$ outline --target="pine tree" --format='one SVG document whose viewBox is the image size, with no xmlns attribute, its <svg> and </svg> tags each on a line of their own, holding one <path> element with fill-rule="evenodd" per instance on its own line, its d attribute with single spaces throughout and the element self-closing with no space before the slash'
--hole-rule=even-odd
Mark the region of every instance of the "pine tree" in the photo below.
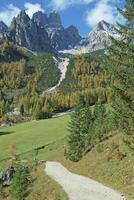
<svg viewBox="0 0 134 200">
<path fill-rule="evenodd" d="M 94 132 L 93 138 L 94 140 L 99 139 L 99 140 L 103 138 L 103 137 L 107 132 L 107 119 L 106 108 L 104 104 L 103 104 L 99 101 L 95 104 L 94 109 L 93 116 L 94 120 L 93 124 L 94 130 L 93 128 Z"/>
<path fill-rule="evenodd" d="M 11 189 L 11 193 L 14 199 L 19 200 L 24 200 L 27 194 L 28 190 L 28 186 L 30 185 L 30 181 L 29 179 L 30 175 L 29 168 L 25 166 L 19 165 L 16 168 L 16 170 L 12 181 L 10 191 Z"/>
<path fill-rule="evenodd" d="M 112 79 L 112 86 L 111 84 L 112 89 L 113 105 L 115 117 L 115 121 L 117 122 L 117 126 L 124 132 L 125 132 L 129 139 L 130 146 L 134 148 L 134 0 L 126 0 L 126 4 L 125 9 L 122 10 L 118 9 L 121 14 L 123 15 L 126 20 L 126 21 L 125 25 L 122 25 L 118 24 L 118 28 L 117 29 L 118 31 L 121 35 L 121 40 L 117 40 L 111 37 L 111 38 L 113 45 L 109 48 L 108 53 L 108 63 L 109 69 L 111 68 L 110 72 Z"/>
<path fill-rule="evenodd" d="M 68 137 L 68 148 L 66 154 L 67 157 L 71 160 L 76 162 L 80 160 L 82 157 L 87 147 L 88 143 L 88 134 L 90 129 L 90 125 L 92 120 L 91 112 L 90 108 L 86 106 L 84 100 L 83 96 L 80 96 L 78 100 L 77 107 L 76 105 L 75 111 L 72 115 L 70 125 L 69 123 L 69 128 L 70 134 Z"/>
</svg>

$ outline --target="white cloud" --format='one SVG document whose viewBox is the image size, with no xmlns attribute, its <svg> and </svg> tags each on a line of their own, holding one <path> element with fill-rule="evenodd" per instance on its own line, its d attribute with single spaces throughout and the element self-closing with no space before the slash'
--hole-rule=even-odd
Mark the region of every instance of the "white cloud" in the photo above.
<svg viewBox="0 0 134 200">
<path fill-rule="evenodd" d="M 10 25 L 11 22 L 14 16 L 15 18 L 19 13 L 21 10 L 17 7 L 12 4 L 9 4 L 4 10 L 0 11 L 0 20 L 4 21 L 7 25 Z M 28 17 L 32 17 L 32 16 L 35 12 L 40 11 L 44 12 L 44 11 L 40 4 L 36 3 L 37 4 L 31 4 L 33 3 L 26 2 L 24 5 L 24 7 L 26 11 L 26 13 L 30 16 Z"/>
<path fill-rule="evenodd" d="M 70 6 L 74 5 L 75 4 L 88 4 L 94 1 L 95 0 L 51 0 L 50 5 L 53 9 L 58 10 L 63 10 L 69 7 Z"/>
<path fill-rule="evenodd" d="M 44 12 L 44 10 L 41 6 L 41 5 L 37 3 L 33 4 L 29 2 L 26 2 L 24 5 L 24 6 L 26 10 L 26 12 L 29 16 L 31 18 L 35 12 L 40 11 Z"/>
<path fill-rule="evenodd" d="M 91 27 L 95 26 L 99 21 L 104 20 L 110 23 L 114 23 L 113 24 L 118 21 L 122 21 L 123 20 L 123 16 L 122 18 L 121 16 L 117 11 L 116 5 L 114 4 L 115 2 L 115 0 L 100 0 L 95 6 L 95 7 L 87 12 L 86 19 L 87 24 Z"/>
<path fill-rule="evenodd" d="M 7 25 L 10 25 L 11 22 L 13 17 L 17 16 L 19 14 L 20 10 L 20 9 L 16 7 L 12 4 L 9 4 L 6 9 L 0 12 L 0 20 L 4 21 Z"/>
</svg>

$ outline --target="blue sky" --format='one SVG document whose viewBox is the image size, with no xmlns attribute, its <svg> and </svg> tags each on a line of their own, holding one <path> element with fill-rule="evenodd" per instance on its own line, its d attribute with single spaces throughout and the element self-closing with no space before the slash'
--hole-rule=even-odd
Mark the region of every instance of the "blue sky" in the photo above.
<svg viewBox="0 0 134 200">
<path fill-rule="evenodd" d="M 116 6 L 123 8 L 124 6 L 125 0 L 0 0 L 0 20 L 3 20 L 6 24 L 10 24 L 13 17 L 18 15 L 17 14 L 21 11 L 19 10 L 25 9 L 27 13 L 31 18 L 33 13 L 39 10 L 48 13 L 52 10 L 56 10 L 60 12 L 63 24 L 66 27 L 73 24 L 74 25 L 78 28 L 80 33 L 82 36 L 86 36 L 92 28 L 94 26 L 101 20 L 105 20 L 111 23 L 115 23 L 118 21 L 120 22 L 124 20 L 122 18 L 116 10 Z"/>
</svg>

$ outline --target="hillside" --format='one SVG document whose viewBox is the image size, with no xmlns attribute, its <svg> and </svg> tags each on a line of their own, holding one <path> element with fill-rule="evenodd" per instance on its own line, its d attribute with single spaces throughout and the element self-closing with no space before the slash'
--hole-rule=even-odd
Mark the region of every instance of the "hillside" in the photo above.
<svg viewBox="0 0 134 200">
<path fill-rule="evenodd" d="M 76 67 L 81 64 L 83 66 L 85 65 L 83 64 L 90 65 L 90 64 L 92 61 L 96 61 L 100 64 L 103 63 L 104 51 L 105 50 L 97 50 L 97 51 L 90 53 L 83 54 L 79 55 L 70 55 L 70 60 L 67 70 L 66 76 L 62 83 L 61 84 L 59 88 L 59 91 L 64 94 L 67 92 L 69 93 L 78 91 L 79 89 L 78 84 L 77 86 L 77 81 L 74 76 L 73 74 L 73 70 L 75 67 L 76 65 Z M 91 75 L 91 74 L 92 73 L 88 74 Z M 81 74 L 83 73 L 82 71 Z"/>
<path fill-rule="evenodd" d="M 87 101 L 91 101 L 91 104 L 94 104 L 98 94 L 97 94 L 101 89 L 104 94 L 104 88 L 98 81 L 99 86 L 95 83 L 94 90 L 93 88 L 89 90 L 87 84 L 91 84 L 86 82 L 88 78 L 89 82 L 93 81 L 89 79 L 99 79 L 102 83 L 102 76 L 103 66 L 101 67 L 104 52 L 103 50 L 99 50 L 90 54 L 85 54 L 81 55 L 71 56 L 70 57 L 69 65 L 67 67 L 67 71 L 65 75 L 65 79 L 59 84 L 60 76 L 60 72 L 58 68 L 56 63 L 51 54 L 40 54 L 36 55 L 29 51 L 25 49 L 17 47 L 12 43 L 1 40 L 1 64 L 0 62 L 1 70 L 1 82 L 0 82 L 2 90 L 1 91 L 1 101 L 0 101 L 2 109 L 1 112 L 1 116 L 4 116 L 4 121 L 8 120 L 12 122 L 21 121 L 23 117 L 27 120 L 26 117 L 36 119 L 41 119 L 51 117 L 54 112 L 64 111 L 74 107 L 79 90 L 84 94 L 87 99 Z M 81 70 L 81 74 L 78 75 L 82 81 L 79 85 L 77 79 L 75 75 L 75 70 L 78 71 L 80 65 L 85 67 L 82 69 L 86 70 L 87 75 L 83 77 L 82 73 L 85 71 Z M 5 113 L 14 112 L 15 107 L 21 112 L 19 118 L 14 117 L 10 117 Z M 95 61 L 97 64 L 96 69 L 92 70 L 92 64 L 93 66 Z M 58 88 L 54 89 L 55 93 L 53 92 L 44 92 L 47 91 L 51 91 L 51 88 L 55 88 L 56 84 Z M 84 84 L 81 91 L 81 84 Z M 90 66 L 91 71 L 87 70 Z"/>
<path fill-rule="evenodd" d="M 87 176 L 119 191 L 123 193 L 130 200 L 134 200 L 133 188 L 134 160 L 133 156 L 124 143 L 123 140 L 122 134 L 115 134 L 110 138 L 95 146 L 88 154 L 84 156 L 82 160 L 76 163 L 72 162 L 68 160 L 64 157 L 64 149 L 66 145 L 66 140 L 64 139 L 68 134 L 67 127 L 70 117 L 68 116 L 64 116 L 54 119 L 44 120 L 21 124 L 22 125 L 16 125 L 12 127 L 5 128 L 1 128 L 0 140 L 1 146 L 1 154 L 2 158 L 7 157 L 8 153 L 6 152 L 13 146 L 16 153 L 22 154 L 20 158 L 27 159 L 31 159 L 34 154 L 34 148 L 49 144 L 50 143 L 46 148 L 40 148 L 37 155 L 38 159 L 58 161 L 62 163 L 68 169 L 75 173 Z M 42 181 L 44 180 L 41 174 L 39 180 L 41 180 L 41 184 L 45 184 Z M 39 191 L 38 192 L 42 193 L 43 187 L 38 187 Z M 4 164 L 5 166 L 5 161 L 0 163 L 1 168 Z M 38 197 L 42 200 L 45 197 Z M 33 138 L 32 142 L 30 138 Z M 48 187 L 52 189 L 52 186 Z M 55 196 L 51 196 L 52 199 Z M 50 193 L 47 197 L 49 198 Z"/>
<path fill-rule="evenodd" d="M 83 159 L 77 163 L 75 163 L 65 159 L 64 154 L 64 150 L 62 150 L 53 154 L 52 156 L 48 157 L 48 161 L 49 160 L 57 161 L 63 164 L 66 168 L 71 170 L 73 172 L 82 175 L 87 176 L 103 184 L 121 192 L 129 199 L 127 200 L 133 200 L 134 198 L 134 192 L 133 194 L 134 187 L 133 183 L 134 175 L 134 159 L 133 155 L 127 148 L 124 144 L 122 136 L 118 134 L 101 143 L 97 145 L 96 146 L 93 150 L 83 157 Z"/>
<path fill-rule="evenodd" d="M 47 53 L 35 55 L 29 51 L 25 49 L 17 47 L 12 43 L 4 41 L 5 40 L 0 40 L 0 74 L 1 78 L 0 82 L 1 92 L 0 101 L 2 109 L 0 115 L 2 115 L 6 113 L 7 112 L 11 111 L 16 107 L 18 107 L 21 98 L 25 95 L 28 97 L 30 97 L 32 93 L 34 97 L 35 96 L 42 94 L 43 91 L 53 86 L 58 82 L 60 75 L 59 69 L 57 67 L 54 62 L 53 57 L 51 54 L 45 54 Z"/>
</svg>

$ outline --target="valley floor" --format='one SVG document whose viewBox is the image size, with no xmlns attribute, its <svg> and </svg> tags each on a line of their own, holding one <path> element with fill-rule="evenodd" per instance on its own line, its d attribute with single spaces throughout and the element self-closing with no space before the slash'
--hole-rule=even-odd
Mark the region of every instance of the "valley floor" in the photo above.
<svg viewBox="0 0 134 200">
<path fill-rule="evenodd" d="M 75 163 L 65 159 L 64 150 L 66 146 L 66 138 L 69 133 L 67 128 L 70 119 L 70 115 L 66 115 L 56 118 L 50 119 L 30 122 L 22 124 L 15 125 L 11 127 L 6 127 L 0 128 L 0 160 L 7 158 L 10 154 L 10 147 L 14 148 L 15 153 L 20 154 L 21 159 L 33 161 L 35 154 L 35 148 L 45 146 L 45 148 L 39 149 L 37 157 L 40 160 L 59 162 L 64 166 L 71 172 L 77 174 L 88 177 L 91 179 L 103 184 L 120 192 L 125 195 L 128 200 L 134 200 L 134 157 L 125 146 L 123 142 L 122 134 L 119 133 L 115 135 L 107 140 L 99 144 L 86 155 L 83 158 L 80 162 Z M 30 195 L 28 199 L 33 200 L 33 196 L 37 195 L 36 200 L 44 200 L 47 194 L 47 200 L 59 200 L 67 199 L 61 187 L 57 190 L 57 184 L 50 179 L 49 180 L 45 174 L 43 178 L 41 174 L 35 183 Z M 0 169 L 3 169 L 4 165 L 5 167 L 10 162 L 4 161 L 0 163 Z M 58 198 L 59 191 L 62 191 L 63 198 Z M 43 171 L 39 173 L 44 175 L 44 171 Z M 55 199 L 55 192 L 58 195 Z M 55 189 L 54 193 L 50 192 Z M 48 180 L 49 184 L 46 184 Z"/>
</svg>

